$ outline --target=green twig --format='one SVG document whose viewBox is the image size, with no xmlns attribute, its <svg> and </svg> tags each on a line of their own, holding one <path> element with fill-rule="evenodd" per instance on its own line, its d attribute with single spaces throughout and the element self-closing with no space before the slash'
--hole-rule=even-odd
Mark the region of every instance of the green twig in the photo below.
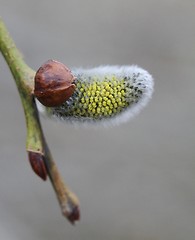
<svg viewBox="0 0 195 240">
<path fill-rule="evenodd" d="M 5 26 L 1 18 L 0 19 L 0 50 L 6 61 L 11 71 L 20 95 L 25 115 L 27 131 L 27 136 L 26 147 L 29 157 L 29 159 L 34 170 L 39 176 L 45 180 L 47 175 L 48 174 L 57 196 L 63 214 L 73 223 L 79 219 L 79 205 L 77 197 L 73 194 L 63 182 L 62 178 L 58 171 L 57 167 L 52 157 L 44 137 L 40 122 L 38 113 L 36 105 L 33 94 L 34 84 L 34 79 L 35 73 L 24 61 L 20 53 L 16 47 Z"/>
</svg>

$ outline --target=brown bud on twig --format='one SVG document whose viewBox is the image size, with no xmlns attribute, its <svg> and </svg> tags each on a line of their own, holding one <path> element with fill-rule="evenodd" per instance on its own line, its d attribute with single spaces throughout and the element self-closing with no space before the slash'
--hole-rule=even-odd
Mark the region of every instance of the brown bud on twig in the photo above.
<svg viewBox="0 0 195 240">
<path fill-rule="evenodd" d="M 47 173 L 44 161 L 44 157 L 41 153 L 33 152 L 29 151 L 28 154 L 30 163 L 32 168 L 37 175 L 45 181 L 47 178 Z"/>
<path fill-rule="evenodd" d="M 79 207 L 75 207 L 70 215 L 67 216 L 67 219 L 74 225 L 76 221 L 79 221 L 80 219 L 80 212 Z"/>
<path fill-rule="evenodd" d="M 48 107 L 53 107 L 61 105 L 63 103 L 71 97 L 76 87 L 74 83 L 75 79 L 75 78 L 69 69 L 63 64 L 57 61 L 53 60 L 49 60 L 41 66 L 36 73 L 35 78 L 35 83 L 34 94 L 37 99 L 44 105 Z"/>
</svg>

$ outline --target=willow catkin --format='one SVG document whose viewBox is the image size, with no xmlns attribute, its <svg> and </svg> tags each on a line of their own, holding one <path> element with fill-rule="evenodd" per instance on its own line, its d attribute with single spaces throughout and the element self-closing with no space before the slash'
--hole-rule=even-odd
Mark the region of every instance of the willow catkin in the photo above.
<svg viewBox="0 0 195 240">
<path fill-rule="evenodd" d="M 52 116 L 56 118 L 74 123 L 83 124 L 93 123 L 107 125 L 114 125 L 128 120 L 142 109 L 147 103 L 151 97 L 153 90 L 153 78 L 148 72 L 136 66 L 100 66 L 100 67 L 89 69 L 76 69 L 72 71 L 77 80 L 75 82 L 76 86 L 76 90 L 70 98 L 60 106 L 50 108 L 38 105 L 39 107 L 48 117 Z"/>
</svg>

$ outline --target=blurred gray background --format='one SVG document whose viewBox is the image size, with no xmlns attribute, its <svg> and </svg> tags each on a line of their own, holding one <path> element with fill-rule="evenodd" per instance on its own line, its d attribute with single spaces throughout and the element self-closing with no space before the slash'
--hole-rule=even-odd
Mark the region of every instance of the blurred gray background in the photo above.
<svg viewBox="0 0 195 240">
<path fill-rule="evenodd" d="M 100 0 L 96 1 L 84 0 L 63 1 L 35 0 L 31 1 L 21 0 L 0 0 L 0 13 L 18 47 L 31 67 L 37 69 L 45 61 L 52 58 L 61 61 L 70 67 L 92 67 L 104 64 L 137 64 L 149 71 L 155 79 L 155 91 L 152 101 L 138 116 L 126 124 L 110 129 L 76 129 L 70 125 L 42 119 L 43 127 L 50 147 L 65 181 L 78 196 L 81 203 L 81 222 L 73 228 L 61 215 L 57 200 L 49 181 L 43 182 L 33 173 L 27 159 L 25 148 L 25 140 L 26 132 L 23 111 L 17 91 L 11 75 L 1 55 L 0 58 L 0 200 L 0 239 L 13 240 L 66 240 L 98 240 L 102 239 L 111 240 L 119 239 L 124 240 L 195 240 L 195 113 L 194 109 L 195 97 L 195 79 L 194 75 L 195 63 L 195 0 L 169 0 Z"/>
</svg>

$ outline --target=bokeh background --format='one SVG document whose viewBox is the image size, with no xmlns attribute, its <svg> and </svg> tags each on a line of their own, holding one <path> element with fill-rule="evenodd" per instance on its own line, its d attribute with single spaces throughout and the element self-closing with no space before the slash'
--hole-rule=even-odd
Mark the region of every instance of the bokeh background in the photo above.
<svg viewBox="0 0 195 240">
<path fill-rule="evenodd" d="M 185 0 L 100 0 L 96 1 L 84 0 L 63 1 L 37 0 L 30 1 L 22 0 L 0 0 L 0 13 L 17 45 L 24 56 L 26 61 L 32 68 L 37 69 L 45 61 L 52 58 L 61 61 L 70 67 L 92 67 L 104 64 L 137 64 L 149 71 L 155 79 L 155 90 L 152 101 L 138 116 L 126 124 L 111 129 L 76 129 L 68 124 L 42 119 L 43 127 L 50 147 L 65 181 L 79 197 L 81 204 L 81 222 L 75 227 L 71 226 L 61 215 L 57 200 L 49 181 L 44 182 L 34 175 L 28 162 L 25 146 L 26 131 L 23 111 L 17 91 L 11 75 L 1 55 L 0 58 L 0 239 L 13 240 L 63 240 L 85 240 L 119 240 L 195 240 L 195 113 L 194 109 L 195 97 L 195 28 L 195 0 Z"/>
</svg>

